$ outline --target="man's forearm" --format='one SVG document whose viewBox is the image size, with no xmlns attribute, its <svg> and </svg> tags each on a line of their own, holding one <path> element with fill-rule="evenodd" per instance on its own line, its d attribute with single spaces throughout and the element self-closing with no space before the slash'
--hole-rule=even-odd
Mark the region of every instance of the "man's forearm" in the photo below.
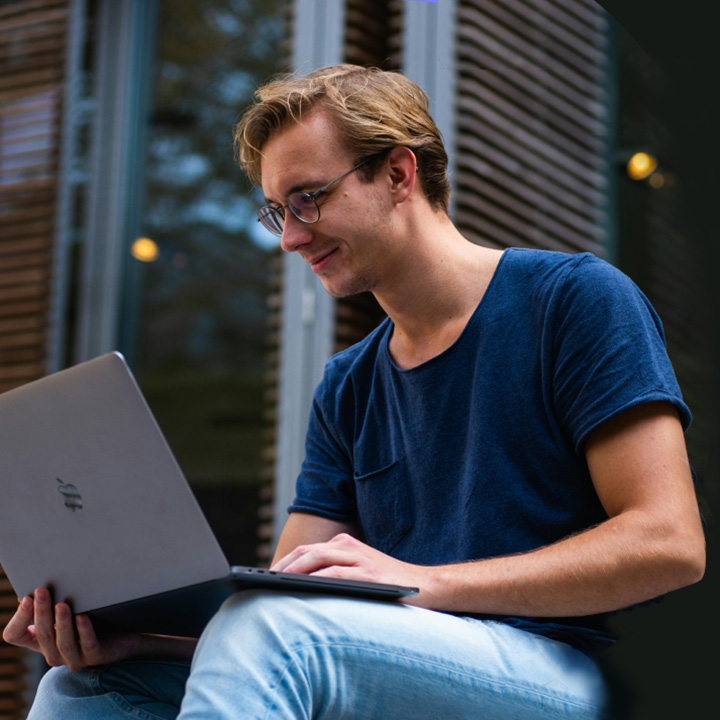
<svg viewBox="0 0 720 720">
<path fill-rule="evenodd" d="M 419 587 L 419 594 L 405 599 L 408 603 L 442 611 L 550 617 L 581 616 L 620 609 L 698 581 L 704 572 L 704 539 L 700 523 L 659 524 L 638 509 L 618 515 L 597 526 L 553 544 L 527 553 L 444 566 L 421 566 L 403 562 L 382 553 L 347 534 L 341 534 L 329 541 L 298 546 L 273 566 L 277 570 Z"/>
<path fill-rule="evenodd" d="M 642 521 L 638 511 L 610 519 L 602 524 L 554 544 L 529 553 L 445 566 L 422 568 L 417 581 L 423 586 L 416 602 L 430 608 L 447 611 L 532 616 L 564 616 L 585 615 L 616 610 L 663 594 L 698 581 L 704 572 L 704 545 L 701 531 L 696 527 L 684 533 L 669 532 Z"/>
</svg>

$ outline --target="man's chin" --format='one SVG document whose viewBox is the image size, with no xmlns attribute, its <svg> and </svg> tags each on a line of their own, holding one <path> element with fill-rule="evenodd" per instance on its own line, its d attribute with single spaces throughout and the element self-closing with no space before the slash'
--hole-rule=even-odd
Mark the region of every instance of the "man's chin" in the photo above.
<svg viewBox="0 0 720 720">
<path fill-rule="evenodd" d="M 333 282 L 333 278 L 327 278 L 319 277 L 327 293 L 336 299 L 340 299 L 360 294 L 366 292 L 372 292 L 371 284 L 359 280 L 355 280 L 349 283 Z"/>
<path fill-rule="evenodd" d="M 325 289 L 329 295 L 336 299 L 340 299 L 354 295 L 355 293 L 346 291 L 341 288 L 337 288 L 329 287 L 323 283 Z"/>
</svg>

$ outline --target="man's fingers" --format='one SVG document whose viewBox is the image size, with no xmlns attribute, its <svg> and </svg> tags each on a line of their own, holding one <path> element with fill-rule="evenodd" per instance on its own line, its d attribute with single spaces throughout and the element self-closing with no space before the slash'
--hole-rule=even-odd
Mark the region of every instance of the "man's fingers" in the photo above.
<svg viewBox="0 0 720 720">
<path fill-rule="evenodd" d="M 358 580 L 368 580 L 367 573 L 363 568 L 359 568 L 355 566 L 347 566 L 333 565 L 308 573 L 313 576 L 357 581 Z"/>
<path fill-rule="evenodd" d="M 54 613 L 50 594 L 46 588 L 38 588 L 34 595 L 34 613 L 35 635 L 40 651 L 44 656 L 48 664 L 52 666 L 58 666 L 64 664 L 57 648 L 54 621 Z"/>
<path fill-rule="evenodd" d="M 90 665 L 97 664 L 103 660 L 100 656 L 100 644 L 98 640 L 91 621 L 86 615 L 78 615 L 76 618 L 76 624 L 80 648 L 84 659 Z"/>
<path fill-rule="evenodd" d="M 58 603 L 54 608 L 50 594 L 46 589 L 42 588 L 35 591 L 35 598 L 28 596 L 22 599 L 15 614 L 8 623 L 3 633 L 3 640 L 10 644 L 34 650 L 43 654 L 49 665 L 54 666 L 64 665 L 73 670 L 100 663 L 102 649 L 89 618 L 83 615 L 73 618 L 71 608 L 65 603 Z"/>
<path fill-rule="evenodd" d="M 298 546 L 272 566 L 272 570 L 280 572 L 293 572 L 306 574 L 325 566 L 334 564 L 347 565 L 353 565 L 352 553 L 356 552 L 366 546 L 348 534 L 341 533 L 327 542 Z"/>
<path fill-rule="evenodd" d="M 285 567 L 284 571 L 294 573 L 310 574 L 322 569 L 332 566 L 352 566 L 356 564 L 358 559 L 355 555 L 342 548 L 328 544 L 323 544 L 314 546 L 306 552 L 292 559 Z"/>
<path fill-rule="evenodd" d="M 82 655 L 78 641 L 76 637 L 72 613 L 70 607 L 64 603 L 58 603 L 55 608 L 56 647 L 62 661 L 69 669 L 73 670 L 78 669 L 84 666 Z"/>
<path fill-rule="evenodd" d="M 297 547 L 276 562 L 270 569 L 279 572 L 285 572 L 287 568 L 295 559 L 299 557 L 308 549 L 313 546 L 309 545 L 302 545 Z"/>
<path fill-rule="evenodd" d="M 8 623 L 3 632 L 3 640 L 10 644 L 37 650 L 38 648 L 34 635 L 29 629 L 34 620 L 34 605 L 32 597 L 26 596 L 20 602 L 16 612 Z"/>
</svg>

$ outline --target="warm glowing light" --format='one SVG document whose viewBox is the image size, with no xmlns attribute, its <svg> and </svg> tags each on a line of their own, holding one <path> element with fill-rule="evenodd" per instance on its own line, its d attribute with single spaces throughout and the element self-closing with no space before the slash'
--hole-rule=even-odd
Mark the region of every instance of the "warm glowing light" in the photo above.
<svg viewBox="0 0 720 720">
<path fill-rule="evenodd" d="M 149 238 L 137 238 L 134 242 L 131 248 L 131 253 L 133 257 L 142 262 L 152 262 L 158 259 L 160 252 L 157 244 Z"/>
<path fill-rule="evenodd" d="M 662 173 L 654 172 L 649 178 L 648 183 L 655 189 L 662 188 L 665 184 L 665 177 Z"/>
<path fill-rule="evenodd" d="M 658 166 L 658 161 L 656 157 L 643 152 L 638 152 L 631 157 L 627 164 L 627 173 L 630 178 L 634 180 L 642 180 L 652 175 Z"/>
</svg>

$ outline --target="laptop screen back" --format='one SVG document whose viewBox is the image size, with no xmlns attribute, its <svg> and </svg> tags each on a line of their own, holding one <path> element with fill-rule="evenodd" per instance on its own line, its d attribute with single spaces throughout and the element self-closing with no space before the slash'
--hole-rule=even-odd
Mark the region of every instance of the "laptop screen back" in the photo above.
<svg viewBox="0 0 720 720">
<path fill-rule="evenodd" d="M 0 561 L 19 596 L 32 593 L 38 586 L 51 585 L 56 601 L 69 600 L 77 613 L 83 611 L 221 577 L 228 573 L 228 564 L 121 355 L 112 353 L 0 395 Z"/>
</svg>

